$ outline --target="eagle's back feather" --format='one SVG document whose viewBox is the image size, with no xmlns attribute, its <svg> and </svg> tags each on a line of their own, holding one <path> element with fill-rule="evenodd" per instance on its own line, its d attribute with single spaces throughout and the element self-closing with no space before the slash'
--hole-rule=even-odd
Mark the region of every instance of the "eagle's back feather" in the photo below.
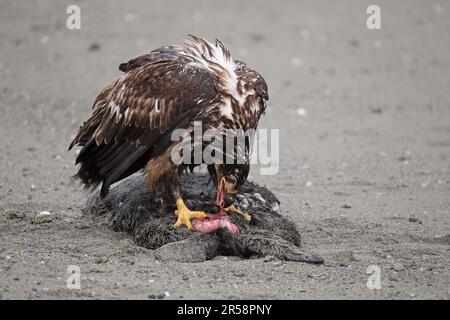
<svg viewBox="0 0 450 320">
<path fill-rule="evenodd" d="M 94 187 L 103 182 L 102 195 L 106 195 L 108 189 L 111 184 L 141 169 L 162 147 L 160 143 L 170 144 L 170 139 L 163 139 L 177 127 L 193 117 L 214 100 L 217 94 L 213 78 L 209 72 L 174 60 L 172 61 L 146 63 L 141 66 L 135 66 L 129 70 L 105 92 L 102 92 L 103 96 L 96 100 L 93 114 L 89 120 L 84 123 L 70 146 L 78 145 L 83 146 L 75 162 L 82 164 L 77 175 L 87 187 Z"/>
</svg>

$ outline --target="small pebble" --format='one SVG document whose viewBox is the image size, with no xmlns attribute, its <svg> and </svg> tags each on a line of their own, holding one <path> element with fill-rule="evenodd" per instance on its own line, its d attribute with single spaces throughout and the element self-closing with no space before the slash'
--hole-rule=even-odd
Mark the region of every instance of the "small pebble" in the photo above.
<svg viewBox="0 0 450 320">
<path fill-rule="evenodd" d="M 319 279 L 324 280 L 328 279 L 329 277 L 330 276 L 326 273 L 320 273 L 318 276 Z"/>
<path fill-rule="evenodd" d="M 264 257 L 263 262 L 270 262 L 276 260 L 276 258 L 274 256 L 268 255 Z"/>
<path fill-rule="evenodd" d="M 297 115 L 300 116 L 306 116 L 307 112 L 306 109 L 302 108 L 298 108 L 297 111 Z"/>
<path fill-rule="evenodd" d="M 351 39 L 349 42 L 349 44 L 353 47 L 358 47 L 360 46 L 360 42 L 356 39 Z"/>
<path fill-rule="evenodd" d="M 108 258 L 104 257 L 99 257 L 101 258 L 97 258 L 95 261 L 96 264 L 103 264 L 108 262 L 109 260 Z"/>
<path fill-rule="evenodd" d="M 301 59 L 297 57 L 293 57 L 290 62 L 291 62 L 291 65 L 295 67 L 297 67 L 301 66 L 302 62 L 302 60 Z"/>
<path fill-rule="evenodd" d="M 44 45 L 47 44 L 49 41 L 49 36 L 46 35 L 42 37 L 40 41 L 42 42 L 40 43 Z"/>
<path fill-rule="evenodd" d="M 277 260 L 278 261 L 273 261 L 272 264 L 272 266 L 277 267 L 282 265 L 282 262 Z"/>
<path fill-rule="evenodd" d="M 417 218 L 413 216 L 410 216 L 408 220 L 411 224 L 412 223 L 422 224 L 422 221 Z"/>
<path fill-rule="evenodd" d="M 440 14 L 442 14 L 444 11 L 443 7 L 439 4 L 434 4 L 433 6 L 435 13 Z"/>
<path fill-rule="evenodd" d="M 379 107 L 375 107 L 370 109 L 373 114 L 382 114 L 383 110 L 383 109 Z"/>
<path fill-rule="evenodd" d="M 311 34 L 311 32 L 307 29 L 301 29 L 300 31 L 300 35 L 304 40 L 305 38 L 305 40 L 310 38 Z"/>
<path fill-rule="evenodd" d="M 21 219 L 25 217 L 25 214 L 17 212 L 8 212 L 6 215 L 7 219 L 11 220 L 16 219 Z"/>
<path fill-rule="evenodd" d="M 93 43 L 88 47 L 88 51 L 98 51 L 101 47 L 102 46 L 98 43 Z M 58 155 L 59 159 L 56 160 L 60 160 L 62 158 L 59 156 Z"/>
<path fill-rule="evenodd" d="M 398 263 L 394 263 L 393 265 L 393 269 L 396 271 L 403 271 L 404 269 L 404 268 L 403 264 L 396 262 Z"/>
</svg>

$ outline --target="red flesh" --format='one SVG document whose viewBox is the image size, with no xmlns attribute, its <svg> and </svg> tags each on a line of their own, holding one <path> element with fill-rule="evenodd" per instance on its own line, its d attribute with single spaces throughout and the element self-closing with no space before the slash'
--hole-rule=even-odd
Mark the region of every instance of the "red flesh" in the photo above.
<svg viewBox="0 0 450 320">
<path fill-rule="evenodd" d="M 238 227 L 229 220 L 226 216 L 218 217 L 212 217 L 208 216 L 203 219 L 193 219 L 192 222 L 193 230 L 204 233 L 208 233 L 213 232 L 221 228 L 226 229 L 233 233 L 239 233 Z"/>
</svg>

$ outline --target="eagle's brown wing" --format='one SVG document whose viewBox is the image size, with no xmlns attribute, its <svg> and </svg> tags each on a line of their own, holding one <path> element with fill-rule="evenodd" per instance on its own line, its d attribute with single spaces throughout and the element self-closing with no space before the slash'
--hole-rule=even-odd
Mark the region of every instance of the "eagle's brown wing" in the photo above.
<svg viewBox="0 0 450 320">
<path fill-rule="evenodd" d="M 97 185 L 103 181 L 102 196 L 106 195 L 111 184 L 126 177 L 144 167 L 149 160 L 169 147 L 172 142 L 169 137 L 174 129 L 187 127 L 189 123 L 209 105 L 217 99 L 216 81 L 212 74 L 204 69 L 174 59 L 154 62 L 148 61 L 138 66 L 133 65 L 122 77 L 102 91 L 95 101 L 92 116 L 81 127 L 76 137 L 70 145 L 69 149 L 76 145 L 83 146 L 75 162 L 82 164 L 77 175 L 88 187 Z"/>
<path fill-rule="evenodd" d="M 186 63 L 194 61 L 192 58 L 185 54 L 185 48 L 178 46 L 163 46 L 165 47 L 158 48 L 147 54 L 142 55 L 119 65 L 119 70 L 125 72 L 129 71 L 135 68 L 143 66 L 147 64 L 152 63 L 164 61 L 175 61 L 181 63 Z"/>
</svg>

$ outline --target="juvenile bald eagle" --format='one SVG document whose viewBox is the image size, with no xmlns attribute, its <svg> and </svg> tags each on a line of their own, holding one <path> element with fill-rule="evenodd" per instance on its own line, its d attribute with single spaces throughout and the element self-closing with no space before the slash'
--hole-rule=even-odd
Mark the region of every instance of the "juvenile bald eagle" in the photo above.
<svg viewBox="0 0 450 320">
<path fill-rule="evenodd" d="M 103 89 L 94 102 L 92 115 L 80 128 L 68 150 L 78 145 L 82 147 L 76 159 L 76 164 L 81 164 L 76 176 L 88 187 L 95 187 L 101 183 L 101 196 L 105 196 L 108 192 L 110 185 L 142 169 L 146 172 L 146 182 L 151 192 L 157 186 L 162 186 L 172 194 L 176 203 L 177 220 L 173 227 L 184 225 L 192 229 L 192 219 L 207 220 L 208 216 L 203 212 L 189 210 L 183 202 L 181 190 L 180 176 L 186 167 L 192 168 L 191 164 L 175 164 L 171 158 L 171 151 L 180 142 L 171 140 L 172 132 L 176 129 L 186 129 L 192 133 L 195 121 L 201 121 L 203 130 L 213 128 L 226 135 L 226 129 L 238 130 L 256 129 L 259 119 L 265 110 L 268 93 L 266 82 L 259 73 L 247 67 L 245 63 L 233 60 L 228 49 L 218 40 L 213 44 L 202 38 L 192 36 L 191 40 L 185 41 L 185 46 L 165 46 L 120 65 L 119 69 L 124 72 L 121 77 Z M 224 193 L 233 194 L 246 181 L 249 171 L 249 152 L 245 152 L 246 161 L 239 163 L 208 164 L 208 170 L 215 182 L 217 193 L 217 205 L 222 206 Z M 244 148 L 249 151 L 248 141 Z"/>
</svg>

